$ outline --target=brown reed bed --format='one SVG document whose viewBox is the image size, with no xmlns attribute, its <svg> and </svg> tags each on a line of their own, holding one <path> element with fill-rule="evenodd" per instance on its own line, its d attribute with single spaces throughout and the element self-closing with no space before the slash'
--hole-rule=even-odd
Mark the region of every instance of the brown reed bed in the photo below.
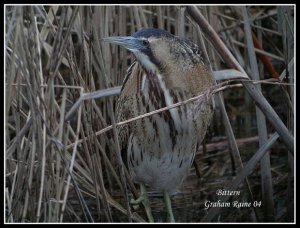
<svg viewBox="0 0 300 228">
<path fill-rule="evenodd" d="M 95 6 L 39 5 L 25 6 L 5 5 L 5 101 L 4 105 L 5 125 L 5 223 L 64 222 L 147 222 L 142 206 L 136 211 L 125 203 L 130 198 L 138 196 L 137 188 L 126 173 L 123 179 L 116 159 L 117 141 L 114 135 L 114 106 L 127 68 L 134 58 L 126 50 L 101 42 L 99 38 L 114 35 L 129 35 L 144 27 L 153 27 L 165 29 L 178 36 L 189 39 L 201 46 L 206 59 L 212 70 L 235 69 L 253 80 L 274 79 L 274 84 L 261 83 L 254 90 L 261 91 L 265 98 L 249 91 L 254 85 L 250 80 L 242 81 L 242 86 L 231 86 L 215 95 L 216 109 L 212 125 L 204 143 L 198 152 L 190 174 L 177 195 L 173 196 L 173 205 L 176 222 L 294 222 L 294 216 L 294 33 L 294 6 L 217 6 L 151 5 Z M 165 222 L 165 210 L 159 193 L 149 191 L 154 217 L 157 222 Z M 234 208 L 213 208 L 205 210 L 205 201 L 218 202 L 224 202 L 262 202 L 261 206 Z M 217 195 L 216 191 L 223 188 L 241 192 L 240 196 L 226 197 Z M 124 195 L 124 188 L 128 191 L 128 198 Z"/>
</svg>

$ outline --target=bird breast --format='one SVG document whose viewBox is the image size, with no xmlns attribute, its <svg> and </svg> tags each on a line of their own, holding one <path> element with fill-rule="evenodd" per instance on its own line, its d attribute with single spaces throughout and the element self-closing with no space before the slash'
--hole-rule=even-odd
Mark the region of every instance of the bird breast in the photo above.
<svg viewBox="0 0 300 228">
<path fill-rule="evenodd" d="M 172 193 L 180 185 L 187 174 L 193 161 L 197 146 L 202 140 L 211 117 L 212 112 L 210 104 L 204 105 L 203 111 L 196 120 L 189 117 L 188 112 L 192 105 L 190 104 L 168 110 L 130 123 L 130 131 L 127 143 L 127 161 L 130 172 L 136 182 L 147 184 L 157 190 L 163 190 Z M 135 80 L 135 82 L 129 82 L 126 84 L 137 85 L 136 89 L 133 88 L 129 89 L 125 84 L 123 93 L 126 93 L 126 100 L 121 98 L 122 105 L 132 109 L 132 116 L 138 116 L 173 104 L 191 97 L 196 91 L 186 83 L 178 84 L 178 82 L 172 84 L 172 81 L 168 81 L 163 74 L 147 72 L 137 63 L 132 72 L 134 73 L 129 80 Z"/>
</svg>

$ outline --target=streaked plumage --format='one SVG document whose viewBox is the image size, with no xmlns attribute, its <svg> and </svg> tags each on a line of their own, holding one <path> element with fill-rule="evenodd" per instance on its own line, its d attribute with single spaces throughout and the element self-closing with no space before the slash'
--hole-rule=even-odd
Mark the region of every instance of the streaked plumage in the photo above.
<svg viewBox="0 0 300 228">
<path fill-rule="evenodd" d="M 129 39 L 125 45 L 118 41 L 113 43 L 120 44 L 134 53 L 137 59 L 128 69 L 117 105 L 116 111 L 117 121 L 123 121 L 198 95 L 208 90 L 215 83 L 212 74 L 203 63 L 199 48 L 191 42 L 182 40 L 163 30 L 153 29 L 144 29 L 125 39 Z M 122 148 L 126 155 L 127 164 L 130 172 L 135 182 L 145 184 L 158 191 L 165 191 L 171 194 L 175 192 L 187 175 L 192 164 L 197 147 L 202 141 L 210 122 L 213 113 L 212 102 L 210 101 L 202 106 L 199 116 L 194 120 L 189 113 L 192 108 L 192 104 L 182 106 L 123 125 L 118 128 Z M 134 41 L 136 46 L 132 45 Z"/>
</svg>

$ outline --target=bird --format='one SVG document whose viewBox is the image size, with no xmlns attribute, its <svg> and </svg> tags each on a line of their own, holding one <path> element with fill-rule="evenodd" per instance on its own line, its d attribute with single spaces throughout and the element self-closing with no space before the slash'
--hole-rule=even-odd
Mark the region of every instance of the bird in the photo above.
<svg viewBox="0 0 300 228">
<path fill-rule="evenodd" d="M 213 75 L 208 65 L 204 62 L 202 51 L 196 44 L 189 40 L 180 38 L 164 30 L 156 28 L 144 28 L 129 36 L 113 36 L 102 38 L 103 41 L 118 45 L 130 51 L 136 58 L 127 71 L 116 106 L 116 121 L 120 122 L 188 99 L 199 95 L 211 89 L 215 83 Z M 132 204 L 143 202 L 150 223 L 154 221 L 151 212 L 145 185 L 152 189 L 163 193 L 167 211 L 167 222 L 175 222 L 172 210 L 170 196 L 174 195 L 188 174 L 192 164 L 198 147 L 201 143 L 211 122 L 214 110 L 213 99 L 205 99 L 197 115 L 193 114 L 195 105 L 191 104 L 184 105 L 174 108 L 117 127 L 124 162 L 134 182 L 140 184 L 141 190 L 141 197 L 136 200 L 132 200 Z"/>
</svg>

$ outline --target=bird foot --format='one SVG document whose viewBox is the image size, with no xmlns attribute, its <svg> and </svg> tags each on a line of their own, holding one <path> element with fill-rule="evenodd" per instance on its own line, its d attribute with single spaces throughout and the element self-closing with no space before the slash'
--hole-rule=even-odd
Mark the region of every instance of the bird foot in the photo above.
<svg viewBox="0 0 300 228">
<path fill-rule="evenodd" d="M 166 192 L 164 192 L 164 197 L 166 208 L 167 213 L 167 217 L 166 221 L 170 223 L 175 223 L 175 221 L 171 205 L 171 200 L 169 194 Z"/>
<path fill-rule="evenodd" d="M 137 205 L 141 203 L 145 200 L 146 200 L 146 197 L 143 195 L 140 196 L 140 197 L 135 200 L 133 199 L 130 200 L 130 203 L 134 205 Z"/>
<path fill-rule="evenodd" d="M 140 196 L 140 197 L 135 200 L 133 199 L 130 200 L 130 204 L 132 204 L 132 205 L 135 210 L 139 209 L 139 204 L 146 200 L 146 197 L 143 195 Z"/>
<path fill-rule="evenodd" d="M 175 219 L 172 212 L 171 213 L 167 212 L 167 222 L 171 223 L 175 223 Z"/>
<path fill-rule="evenodd" d="M 153 223 L 154 221 L 151 211 L 150 205 L 146 190 L 144 185 L 141 185 L 141 192 L 140 197 L 135 200 L 133 199 L 130 200 L 130 202 L 135 210 L 139 208 L 139 204 L 142 203 L 145 209 L 148 219 L 150 223 Z"/>
<path fill-rule="evenodd" d="M 135 210 L 137 210 L 139 208 L 139 204 L 142 203 L 145 208 L 146 213 L 149 221 L 151 223 L 155 222 L 154 221 L 151 211 L 150 205 L 147 195 L 141 195 L 138 199 L 134 200 L 135 199 L 131 199 L 130 202 Z"/>
</svg>

